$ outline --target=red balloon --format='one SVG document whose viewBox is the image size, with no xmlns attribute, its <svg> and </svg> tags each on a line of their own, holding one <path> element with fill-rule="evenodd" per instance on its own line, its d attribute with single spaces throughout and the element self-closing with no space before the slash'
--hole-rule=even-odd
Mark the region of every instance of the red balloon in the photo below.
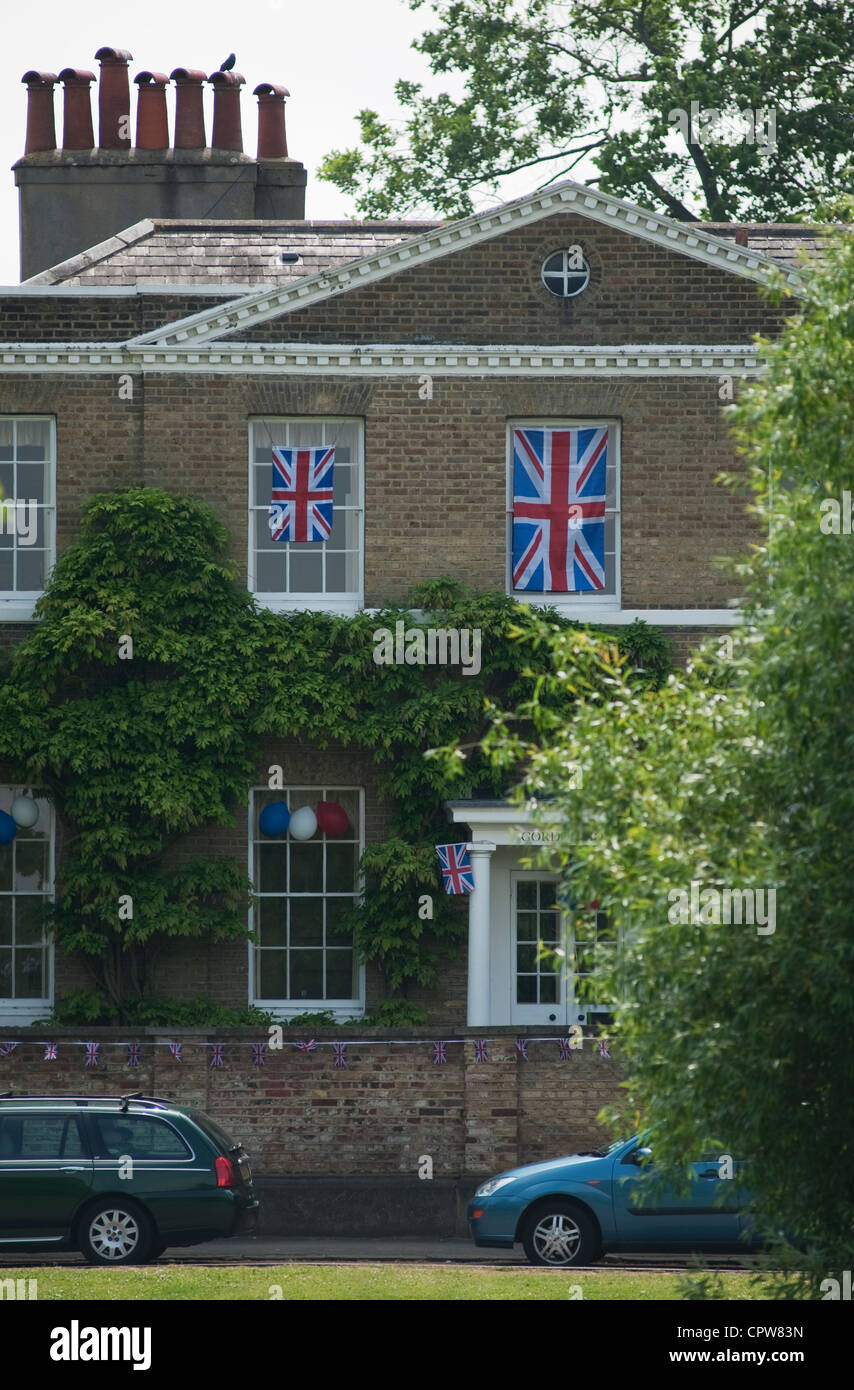
<svg viewBox="0 0 854 1390">
<path fill-rule="evenodd" d="M 322 801 L 317 804 L 316 813 L 318 827 L 325 835 L 344 835 L 350 829 L 350 823 L 346 812 L 340 804 L 333 801 Z"/>
</svg>

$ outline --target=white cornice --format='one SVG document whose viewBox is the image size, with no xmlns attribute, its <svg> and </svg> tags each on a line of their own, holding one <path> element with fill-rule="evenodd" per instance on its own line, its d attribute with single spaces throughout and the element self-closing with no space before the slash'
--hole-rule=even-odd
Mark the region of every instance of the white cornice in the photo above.
<svg viewBox="0 0 854 1390">
<path fill-rule="evenodd" d="M 405 269 L 425 263 L 559 213 L 573 213 L 597 223 L 618 227 L 622 232 L 754 281 L 765 282 L 777 271 L 797 290 L 801 275 L 760 254 L 701 230 L 700 223 L 681 223 L 568 180 L 545 190 L 384 248 L 367 257 L 293 282 L 275 291 L 255 292 L 222 308 L 205 310 L 137 337 L 133 343 L 184 346 L 212 341 L 237 330 L 252 328 L 271 319 L 314 304 L 351 289 L 369 285 Z"/>
<path fill-rule="evenodd" d="M 562 348 L 546 345 L 367 345 L 214 343 L 192 348 L 175 348 L 162 345 L 72 344 L 0 344 L 0 375 L 18 373 L 58 374 L 99 373 L 161 374 L 318 375 L 385 377 L 424 374 L 443 376 L 716 376 L 720 374 L 755 376 L 764 371 L 765 361 L 751 344 L 722 345 L 639 344 Z"/>
</svg>

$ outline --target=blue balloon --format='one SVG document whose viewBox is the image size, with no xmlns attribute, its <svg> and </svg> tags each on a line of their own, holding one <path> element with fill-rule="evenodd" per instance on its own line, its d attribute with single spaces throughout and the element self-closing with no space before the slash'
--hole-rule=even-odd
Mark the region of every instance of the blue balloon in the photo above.
<svg viewBox="0 0 854 1390">
<path fill-rule="evenodd" d="M 277 801 L 269 804 L 262 810 L 259 822 L 261 831 L 265 836 L 274 837 L 285 835 L 290 821 L 290 813 L 286 803 L 282 801 Z"/>
<path fill-rule="evenodd" d="M 0 844 L 10 844 L 15 837 L 18 827 L 12 816 L 4 812 L 0 811 Z"/>
</svg>

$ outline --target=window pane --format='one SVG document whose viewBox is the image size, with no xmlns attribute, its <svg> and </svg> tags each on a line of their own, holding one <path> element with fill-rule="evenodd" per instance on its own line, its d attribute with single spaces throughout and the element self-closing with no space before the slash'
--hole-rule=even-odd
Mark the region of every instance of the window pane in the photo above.
<svg viewBox="0 0 854 1390">
<path fill-rule="evenodd" d="M 286 952 L 276 950 L 257 950 L 256 955 L 257 981 L 257 998 L 273 1000 L 286 998 Z"/>
<path fill-rule="evenodd" d="M 15 998 L 43 998 L 46 992 L 44 981 L 44 950 L 39 948 L 25 950 L 15 949 Z"/>
<path fill-rule="evenodd" d="M 283 898 L 263 898 L 256 904 L 255 925 L 258 944 L 265 947 L 286 946 L 287 922 L 285 904 Z"/>
<path fill-rule="evenodd" d="M 14 573 L 13 560 L 13 555 L 10 549 L 3 549 L 3 538 L 0 536 L 0 590 L 10 591 L 13 587 L 13 577 Z M 11 539 L 10 538 L 7 545 L 11 546 Z"/>
<path fill-rule="evenodd" d="M 321 552 L 321 543 L 307 542 L 292 548 L 290 559 L 290 593 L 322 593 L 323 583 L 322 579 L 323 559 Z"/>
<path fill-rule="evenodd" d="M 19 547 L 17 551 L 17 588 L 22 591 L 37 590 L 43 589 L 45 576 L 45 554 L 44 550 L 22 548 L 19 540 Z"/>
<path fill-rule="evenodd" d="M 96 1121 L 100 1139 L 96 1144 L 97 1154 L 102 1157 L 117 1158 L 127 1155 L 136 1159 L 184 1159 L 190 1156 L 190 1150 L 172 1127 L 154 1118 L 124 1115 L 115 1117 L 100 1115 Z"/>
<path fill-rule="evenodd" d="M 285 844 L 272 843 L 256 845 L 255 854 L 255 887 L 257 891 L 263 893 L 284 892 L 287 886 L 286 877 L 287 850 Z"/>
<path fill-rule="evenodd" d="M 332 548 L 342 550 L 356 548 L 357 542 L 358 512 L 354 510 L 333 509 L 333 527 L 328 545 Z"/>
<path fill-rule="evenodd" d="M 346 914 L 350 913 L 357 904 L 357 898 L 329 898 L 326 902 L 326 937 L 328 943 L 337 946 L 342 946 L 351 939 L 352 932 L 341 925 Z"/>
<path fill-rule="evenodd" d="M 528 976 L 517 976 L 517 1003 L 522 1004 L 537 1004 L 537 977 L 532 975 Z"/>
<path fill-rule="evenodd" d="M 348 950 L 329 950 L 327 954 L 327 978 L 326 999 L 347 999 L 355 997 L 353 962 L 353 952 Z"/>
<path fill-rule="evenodd" d="M 517 946 L 517 970 L 521 972 L 531 972 L 535 970 L 538 951 L 537 946 L 533 945 L 521 945 Z"/>
<path fill-rule="evenodd" d="M 260 593 L 286 593 L 286 557 L 282 546 L 277 552 L 259 552 L 256 556 L 256 590 Z"/>
<path fill-rule="evenodd" d="M 19 500 L 43 502 L 48 500 L 45 495 L 45 486 L 47 469 L 44 464 L 19 463 L 17 470 L 16 495 Z"/>
<path fill-rule="evenodd" d="M 0 460 L 12 459 L 13 454 L 13 422 L 8 417 L 0 420 Z M 6 494 L 10 494 L 12 487 L 12 481 L 10 476 L 9 481 L 9 489 Z M 5 482 L 4 475 L 0 471 L 0 481 Z"/>
<path fill-rule="evenodd" d="M 537 901 L 537 885 L 535 881 L 528 880 L 518 882 L 517 887 L 517 904 L 520 909 L 528 909 L 536 907 Z"/>
<path fill-rule="evenodd" d="M 537 916 L 535 913 L 521 912 L 517 914 L 517 938 L 521 941 L 537 941 L 539 933 L 538 932 Z"/>
<path fill-rule="evenodd" d="M 15 889 L 19 891 L 37 892 L 48 888 L 48 843 L 44 840 L 22 840 L 20 831 L 13 842 L 15 875 Z"/>
<path fill-rule="evenodd" d="M 323 906 L 322 897 L 302 899 L 296 898 L 289 899 L 290 923 L 290 946 L 311 946 L 320 947 L 323 943 Z"/>
<path fill-rule="evenodd" d="M 291 968 L 291 988 L 290 997 L 295 1000 L 304 999 L 323 999 L 323 952 L 319 950 L 294 950 L 290 952 Z"/>
<path fill-rule="evenodd" d="M 17 447 L 16 451 L 18 460 L 46 460 L 48 456 L 50 433 L 50 426 L 48 421 L 35 421 L 19 418 L 17 422 Z"/>
<path fill-rule="evenodd" d="M 291 842 L 289 847 L 290 859 L 290 892 L 308 892 L 321 893 L 323 889 L 323 845 L 319 842 Z"/>
<path fill-rule="evenodd" d="M 327 842 L 326 846 L 327 864 L 326 887 L 328 892 L 351 891 L 356 883 L 358 848 L 355 844 L 339 844 Z"/>
<path fill-rule="evenodd" d="M 540 976 L 540 1002 L 544 1004 L 556 1004 L 558 1001 L 558 977 L 556 972 L 550 972 Z"/>
<path fill-rule="evenodd" d="M 42 942 L 45 934 L 45 922 L 44 918 L 46 897 L 41 895 L 15 897 L 15 945 L 19 946 Z"/>
<path fill-rule="evenodd" d="M 556 900 L 556 882 L 540 881 L 539 885 L 540 893 L 540 906 L 545 909 L 554 907 Z"/>
</svg>

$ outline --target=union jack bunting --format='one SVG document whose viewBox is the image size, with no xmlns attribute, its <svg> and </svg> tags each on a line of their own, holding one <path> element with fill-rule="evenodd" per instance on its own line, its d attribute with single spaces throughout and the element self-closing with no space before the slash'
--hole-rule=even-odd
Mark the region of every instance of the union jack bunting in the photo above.
<svg viewBox="0 0 854 1390">
<path fill-rule="evenodd" d="M 8 1056 L 17 1048 L 18 1044 L 17 1042 L 10 1042 L 0 1045 L 0 1057 L 4 1057 Z"/>
<path fill-rule="evenodd" d="M 99 1042 L 86 1042 L 86 1059 L 85 1063 L 86 1067 L 96 1067 L 98 1064 L 101 1045 Z"/>
<path fill-rule="evenodd" d="M 465 843 L 436 845 L 446 894 L 468 893 L 474 891 L 474 882 L 469 853 Z"/>
<path fill-rule="evenodd" d="M 126 1066 L 131 1067 L 136 1067 L 140 1065 L 140 1061 L 141 1045 L 137 1043 L 130 1043 L 127 1047 L 127 1055 Z"/>
<path fill-rule="evenodd" d="M 597 1049 L 598 1055 L 609 1058 L 612 1057 L 604 1039 L 599 1042 Z"/>
<path fill-rule="evenodd" d="M 520 1055 L 525 1060 L 529 1060 L 528 1055 L 528 1043 L 526 1038 L 517 1038 L 516 1043 L 516 1048 Z"/>
<path fill-rule="evenodd" d="M 169 1043 L 169 1050 L 175 1060 L 179 1062 L 183 1062 L 182 1051 L 182 1043 L 179 1041 Z"/>
<path fill-rule="evenodd" d="M 475 1042 L 475 1061 L 479 1063 L 488 1061 L 487 1048 L 487 1039 L 477 1039 Z"/>
<path fill-rule="evenodd" d="M 559 1056 L 560 1060 L 568 1060 L 571 1054 L 570 1040 L 565 1038 L 558 1039 Z"/>
<path fill-rule="evenodd" d="M 439 1065 L 446 1064 L 447 1060 L 446 1049 L 446 1043 L 442 1041 L 433 1042 L 433 1065 Z"/>
<path fill-rule="evenodd" d="M 606 469 L 609 428 L 514 429 L 512 569 L 514 589 L 547 592 L 575 592 L 605 589 L 605 548 Z"/>
<path fill-rule="evenodd" d="M 317 1042 L 313 1039 L 310 1040 L 296 1043 L 297 1049 L 303 1052 L 310 1053 L 317 1049 Z"/>
<path fill-rule="evenodd" d="M 333 506 L 333 476 L 335 447 L 273 448 L 272 485 L 269 524 L 273 541 L 308 542 L 329 540 L 332 530 Z"/>
<path fill-rule="evenodd" d="M 45 1043 L 44 1058 L 45 1061 L 58 1060 L 58 1048 L 56 1043 L 50 1042 Z"/>
<path fill-rule="evenodd" d="M 346 1067 L 346 1043 L 334 1042 L 333 1048 L 334 1067 L 339 1068 Z"/>
<path fill-rule="evenodd" d="M 264 1066 L 266 1061 L 267 1044 L 263 1042 L 257 1042 L 252 1044 L 252 1049 L 253 1065 L 258 1066 Z"/>
<path fill-rule="evenodd" d="M 222 1067 L 224 1064 L 224 1044 L 214 1044 L 211 1048 L 211 1067 Z"/>
</svg>

